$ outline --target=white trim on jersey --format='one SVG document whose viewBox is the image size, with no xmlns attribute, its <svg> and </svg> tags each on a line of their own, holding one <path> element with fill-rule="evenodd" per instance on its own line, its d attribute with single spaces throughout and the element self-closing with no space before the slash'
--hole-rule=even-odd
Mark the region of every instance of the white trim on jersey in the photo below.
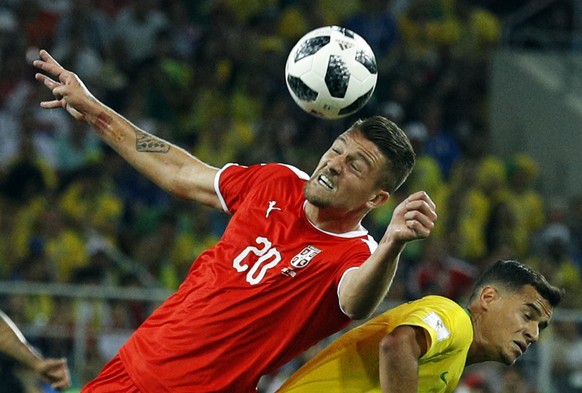
<svg viewBox="0 0 582 393">
<path fill-rule="evenodd" d="M 323 233 L 333 236 L 344 238 L 354 238 L 364 236 L 368 234 L 368 231 L 364 227 L 360 225 L 359 229 L 348 232 L 342 233 L 337 233 L 326 231 L 316 226 L 309 218 L 305 213 L 305 205 L 308 203 L 306 199 L 303 206 L 303 211 L 307 220 L 312 227 Z"/>
<path fill-rule="evenodd" d="M 343 309 L 339 300 L 340 293 L 340 289 L 343 282 L 345 276 L 347 272 L 351 271 L 349 270 L 359 269 L 359 266 L 355 266 L 357 267 L 352 267 L 347 269 L 343 273 L 337 288 L 338 305 L 341 311 L 347 316 L 347 314 L 344 309 Z M 363 242 L 368 245 L 371 254 L 375 251 L 378 245 L 374 238 L 368 234 L 367 239 L 362 239 Z"/>
<path fill-rule="evenodd" d="M 278 164 L 284 166 L 290 169 L 301 179 L 305 180 L 309 180 L 310 176 L 305 172 L 301 170 L 300 169 L 288 164 Z"/>
<path fill-rule="evenodd" d="M 233 163 L 229 163 L 225 165 L 216 173 L 214 180 L 214 186 L 215 192 L 218 198 L 222 208 L 226 213 L 230 213 L 223 196 L 221 193 L 219 183 L 222 172 L 231 166 L 240 166 L 237 164 Z"/>
<path fill-rule="evenodd" d="M 367 239 L 362 239 L 362 241 L 366 243 L 368 246 L 371 254 L 374 253 L 378 246 L 378 245 L 377 241 L 371 236 L 369 235 L 368 234 Z"/>
<path fill-rule="evenodd" d="M 343 273 L 337 288 L 337 291 L 338 305 L 340 309 L 344 315 L 348 316 L 348 315 L 342 307 L 341 305 L 340 298 L 340 289 L 346 274 L 350 271 L 352 270 L 359 269 L 359 267 L 357 266 L 355 267 L 351 267 L 345 270 Z"/>
<path fill-rule="evenodd" d="M 214 182 L 214 186 L 215 192 L 218 198 L 222 208 L 226 213 L 230 213 L 223 196 L 222 195 L 220 189 L 220 177 L 223 171 L 232 166 L 237 166 L 246 167 L 236 163 L 228 163 L 219 170 L 215 176 Z M 280 165 L 286 167 L 296 174 L 298 178 L 305 180 L 309 180 L 309 175 L 305 172 L 291 165 L 278 163 L 277 165 Z M 267 165 L 263 163 L 258 165 Z"/>
</svg>

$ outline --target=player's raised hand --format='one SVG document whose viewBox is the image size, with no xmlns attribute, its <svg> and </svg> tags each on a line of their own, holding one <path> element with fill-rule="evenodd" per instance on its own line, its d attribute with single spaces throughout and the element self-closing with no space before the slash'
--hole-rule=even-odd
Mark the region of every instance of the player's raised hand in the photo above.
<svg viewBox="0 0 582 393">
<path fill-rule="evenodd" d="M 436 206 L 427 193 L 420 191 L 411 195 L 399 204 L 395 209 L 390 223 L 386 231 L 386 236 L 391 236 L 395 241 L 403 243 L 414 240 L 428 237 L 434 226 L 437 218 L 436 210 Z"/>
<path fill-rule="evenodd" d="M 63 68 L 45 49 L 39 52 L 41 59 L 33 61 L 33 65 L 37 68 L 52 76 L 52 78 L 42 73 L 36 73 L 35 78 L 46 86 L 52 93 L 56 100 L 40 102 L 41 107 L 49 109 L 61 107 L 65 109 L 77 120 L 86 120 L 90 113 L 90 109 L 96 100 L 76 74 Z"/>
</svg>

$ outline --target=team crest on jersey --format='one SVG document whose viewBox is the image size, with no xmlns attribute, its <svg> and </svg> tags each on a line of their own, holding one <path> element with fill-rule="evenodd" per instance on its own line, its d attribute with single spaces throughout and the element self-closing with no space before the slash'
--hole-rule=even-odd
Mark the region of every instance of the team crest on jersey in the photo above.
<svg viewBox="0 0 582 393">
<path fill-rule="evenodd" d="M 313 258 L 321 252 L 321 250 L 313 246 L 309 245 L 291 259 L 290 264 L 292 266 L 285 267 L 281 270 L 281 274 L 291 277 L 295 277 L 296 273 L 295 269 L 301 269 L 307 266 Z"/>
<path fill-rule="evenodd" d="M 303 268 L 308 265 L 311 260 L 322 251 L 314 246 L 308 245 L 310 246 L 305 247 L 302 251 L 293 257 L 290 263 L 294 268 Z"/>
</svg>

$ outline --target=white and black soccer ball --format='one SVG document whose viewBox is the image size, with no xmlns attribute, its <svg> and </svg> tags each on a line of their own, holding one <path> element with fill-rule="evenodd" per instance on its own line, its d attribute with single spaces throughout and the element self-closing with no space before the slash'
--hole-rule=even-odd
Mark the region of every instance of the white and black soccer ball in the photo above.
<svg viewBox="0 0 582 393">
<path fill-rule="evenodd" d="M 364 39 L 356 33 L 348 29 L 336 26 L 326 26 L 311 31 L 302 37 L 291 50 L 286 63 L 285 72 L 286 84 L 293 99 L 303 110 L 315 116 L 326 119 L 337 119 L 353 114 L 359 110 L 368 102 L 374 91 L 378 75 L 378 70 L 376 61 L 373 51 Z"/>
</svg>

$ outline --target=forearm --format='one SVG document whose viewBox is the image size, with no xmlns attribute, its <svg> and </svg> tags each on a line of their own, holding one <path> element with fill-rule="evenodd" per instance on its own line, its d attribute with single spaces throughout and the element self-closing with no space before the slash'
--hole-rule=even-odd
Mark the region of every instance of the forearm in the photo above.
<svg viewBox="0 0 582 393">
<path fill-rule="evenodd" d="M 196 200 L 213 207 L 218 207 L 213 188 L 208 186 L 213 183 L 213 177 L 216 169 L 207 165 L 181 148 L 143 130 L 116 112 L 96 100 L 95 99 L 90 112 L 85 115 L 85 119 L 95 130 L 101 139 L 137 170 L 163 189 L 182 199 Z M 207 181 L 201 182 L 194 181 L 207 175 Z"/>
<path fill-rule="evenodd" d="M 347 272 L 339 289 L 340 304 L 344 312 L 353 319 L 359 319 L 368 317 L 383 299 L 389 289 L 398 265 L 399 257 L 407 242 L 425 238 L 430 234 L 437 217 L 434 204 L 428 195 L 424 192 L 418 192 L 411 195 L 399 204 L 393 212 L 391 221 L 376 250 L 359 268 Z"/>
<path fill-rule="evenodd" d="M 30 346 L 20 331 L 8 317 L 4 313 L 0 311 L 0 352 L 12 358 L 22 364 L 34 370 L 38 364 L 42 361 L 42 357 Z"/>
<path fill-rule="evenodd" d="M 340 288 L 340 302 L 342 309 L 351 319 L 364 319 L 370 316 L 385 297 L 391 285 L 398 266 L 400 255 L 404 247 L 403 243 L 397 242 L 390 238 L 383 238 L 375 251 L 358 269 L 350 271 L 343 281 Z"/>
<path fill-rule="evenodd" d="M 204 163 L 184 150 L 142 130 L 95 98 L 86 87 L 76 74 L 63 68 L 46 50 L 39 51 L 41 59 L 33 61 L 34 66 L 43 72 L 36 73 L 35 78 L 50 89 L 55 99 L 41 102 L 41 107 L 47 109 L 63 108 L 76 120 L 85 121 L 91 125 L 102 139 L 131 165 L 163 189 L 180 198 L 194 200 L 212 207 L 220 208 L 220 202 L 214 190 L 214 179 L 218 169 Z"/>
</svg>

